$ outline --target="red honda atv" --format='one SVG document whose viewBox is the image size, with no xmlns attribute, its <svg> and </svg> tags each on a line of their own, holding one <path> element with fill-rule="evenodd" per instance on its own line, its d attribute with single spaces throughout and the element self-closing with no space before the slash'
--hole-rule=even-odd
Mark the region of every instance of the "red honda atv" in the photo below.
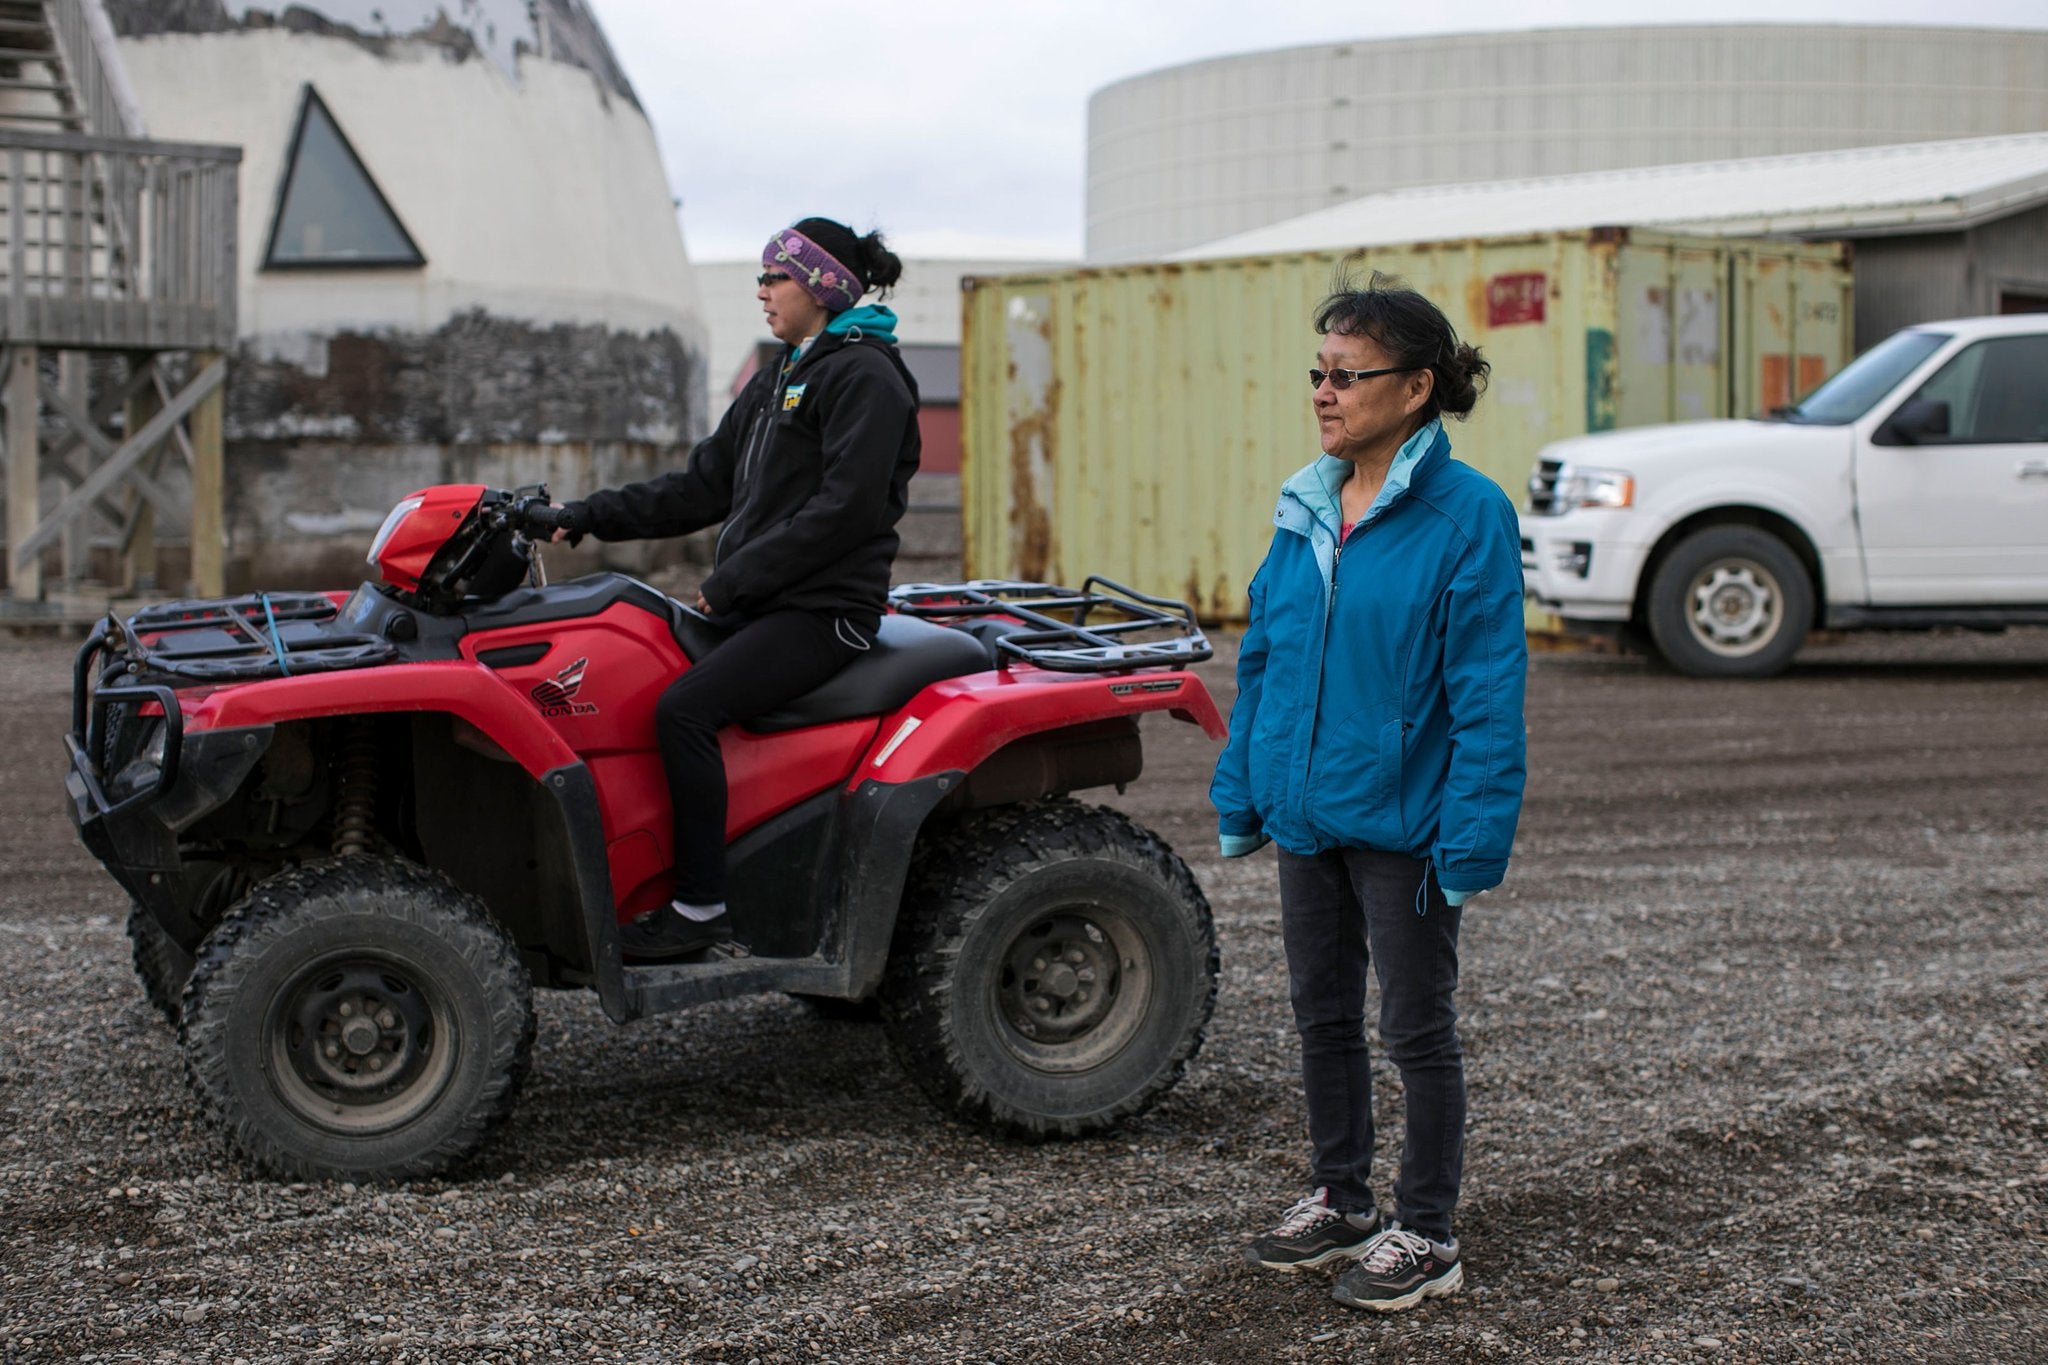
<svg viewBox="0 0 2048 1365">
<path fill-rule="evenodd" d="M 727 730 L 729 906 L 749 958 L 642 965 L 621 958 L 619 925 L 670 894 L 670 807 L 651 714 L 664 687 L 722 639 L 715 622 L 630 577 L 605 572 L 547 586 L 532 546 L 559 523 L 543 488 L 507 493 L 465 484 L 424 489 L 395 507 L 369 552 L 383 580 L 344 594 L 274 594 L 158 605 L 97 626 L 77 656 L 67 786 L 81 838 L 134 898 L 128 928 L 147 995 L 177 1023 L 189 1078 L 208 1117 L 255 1163 L 283 1177 L 410 1178 L 439 1172 L 475 1152 L 513 1106 L 535 1033 L 531 986 L 592 989 L 614 1022 L 756 991 L 844 1001 L 878 998 L 895 1051 L 942 1110 L 1024 1138 L 1092 1133 L 1145 1109 L 1176 1082 L 1201 1043 L 1218 967 L 1209 908 L 1187 867 L 1161 840 L 1115 811 L 1069 800 L 1071 791 L 1133 781 L 1142 769 L 1139 717 L 1159 710 L 1223 735 L 1213 700 L 1187 666 L 1211 652 L 1189 609 L 1091 578 L 1080 591 L 995 581 L 897 589 L 875 648 L 829 682 L 751 727 Z"/>
</svg>

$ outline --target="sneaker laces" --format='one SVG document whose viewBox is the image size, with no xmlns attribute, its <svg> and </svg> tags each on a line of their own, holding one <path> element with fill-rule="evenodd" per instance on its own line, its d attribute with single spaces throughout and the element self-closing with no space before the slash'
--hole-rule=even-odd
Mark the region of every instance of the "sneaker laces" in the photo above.
<svg viewBox="0 0 2048 1365">
<path fill-rule="evenodd" d="M 1402 1228 L 1388 1228 L 1374 1242 L 1361 1263 L 1368 1275 L 1388 1275 L 1402 1268 L 1405 1261 L 1418 1263 L 1430 1253 L 1430 1243 L 1427 1238 Z"/>
<path fill-rule="evenodd" d="M 1327 1204 L 1327 1189 L 1318 1188 L 1315 1192 L 1290 1206 L 1273 1235 L 1280 1237 L 1300 1236 L 1327 1221 L 1343 1216 Z"/>
</svg>

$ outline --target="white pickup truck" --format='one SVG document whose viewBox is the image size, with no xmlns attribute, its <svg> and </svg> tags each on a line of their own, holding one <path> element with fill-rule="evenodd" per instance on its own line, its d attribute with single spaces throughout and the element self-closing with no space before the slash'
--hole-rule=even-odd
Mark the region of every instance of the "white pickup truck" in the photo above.
<svg viewBox="0 0 2048 1365">
<path fill-rule="evenodd" d="M 1648 644 L 1677 671 L 1695 676 L 1762 677 L 1786 668 L 1810 629 L 1907 629 L 2048 624 L 2048 314 L 1933 322 L 1899 332 L 1862 355 L 1798 403 L 1765 419 L 1656 426 L 1567 439 L 1541 450 L 1521 522 L 1525 591 L 1572 629 L 1616 631 Z"/>
</svg>

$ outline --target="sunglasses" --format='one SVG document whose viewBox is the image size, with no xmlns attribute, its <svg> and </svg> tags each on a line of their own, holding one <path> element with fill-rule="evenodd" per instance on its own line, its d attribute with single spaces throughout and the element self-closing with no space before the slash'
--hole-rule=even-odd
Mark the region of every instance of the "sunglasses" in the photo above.
<svg viewBox="0 0 2048 1365">
<path fill-rule="evenodd" d="M 766 271 L 757 276 L 757 286 L 765 287 L 791 279 L 791 275 L 786 272 L 778 271 Z"/>
<path fill-rule="evenodd" d="M 1350 369 L 1334 369 L 1326 371 L 1321 369 L 1311 368 L 1308 372 L 1313 387 L 1319 388 L 1327 378 L 1334 389 L 1341 392 L 1353 384 L 1369 378 L 1390 374 L 1410 372 L 1421 367 L 1410 366 L 1358 370 Z"/>
</svg>

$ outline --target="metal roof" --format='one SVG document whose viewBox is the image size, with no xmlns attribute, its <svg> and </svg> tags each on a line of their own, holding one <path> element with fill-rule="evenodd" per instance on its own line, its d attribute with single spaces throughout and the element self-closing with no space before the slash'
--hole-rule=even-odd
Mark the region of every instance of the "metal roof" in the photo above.
<svg viewBox="0 0 2048 1365">
<path fill-rule="evenodd" d="M 1501 236 L 1608 226 L 1649 226 L 1704 235 L 1870 236 L 1960 230 L 2048 202 L 2048 132 L 2009 135 L 1398 190 L 1368 196 L 1176 253 L 1171 260 L 1193 260 Z"/>
</svg>

